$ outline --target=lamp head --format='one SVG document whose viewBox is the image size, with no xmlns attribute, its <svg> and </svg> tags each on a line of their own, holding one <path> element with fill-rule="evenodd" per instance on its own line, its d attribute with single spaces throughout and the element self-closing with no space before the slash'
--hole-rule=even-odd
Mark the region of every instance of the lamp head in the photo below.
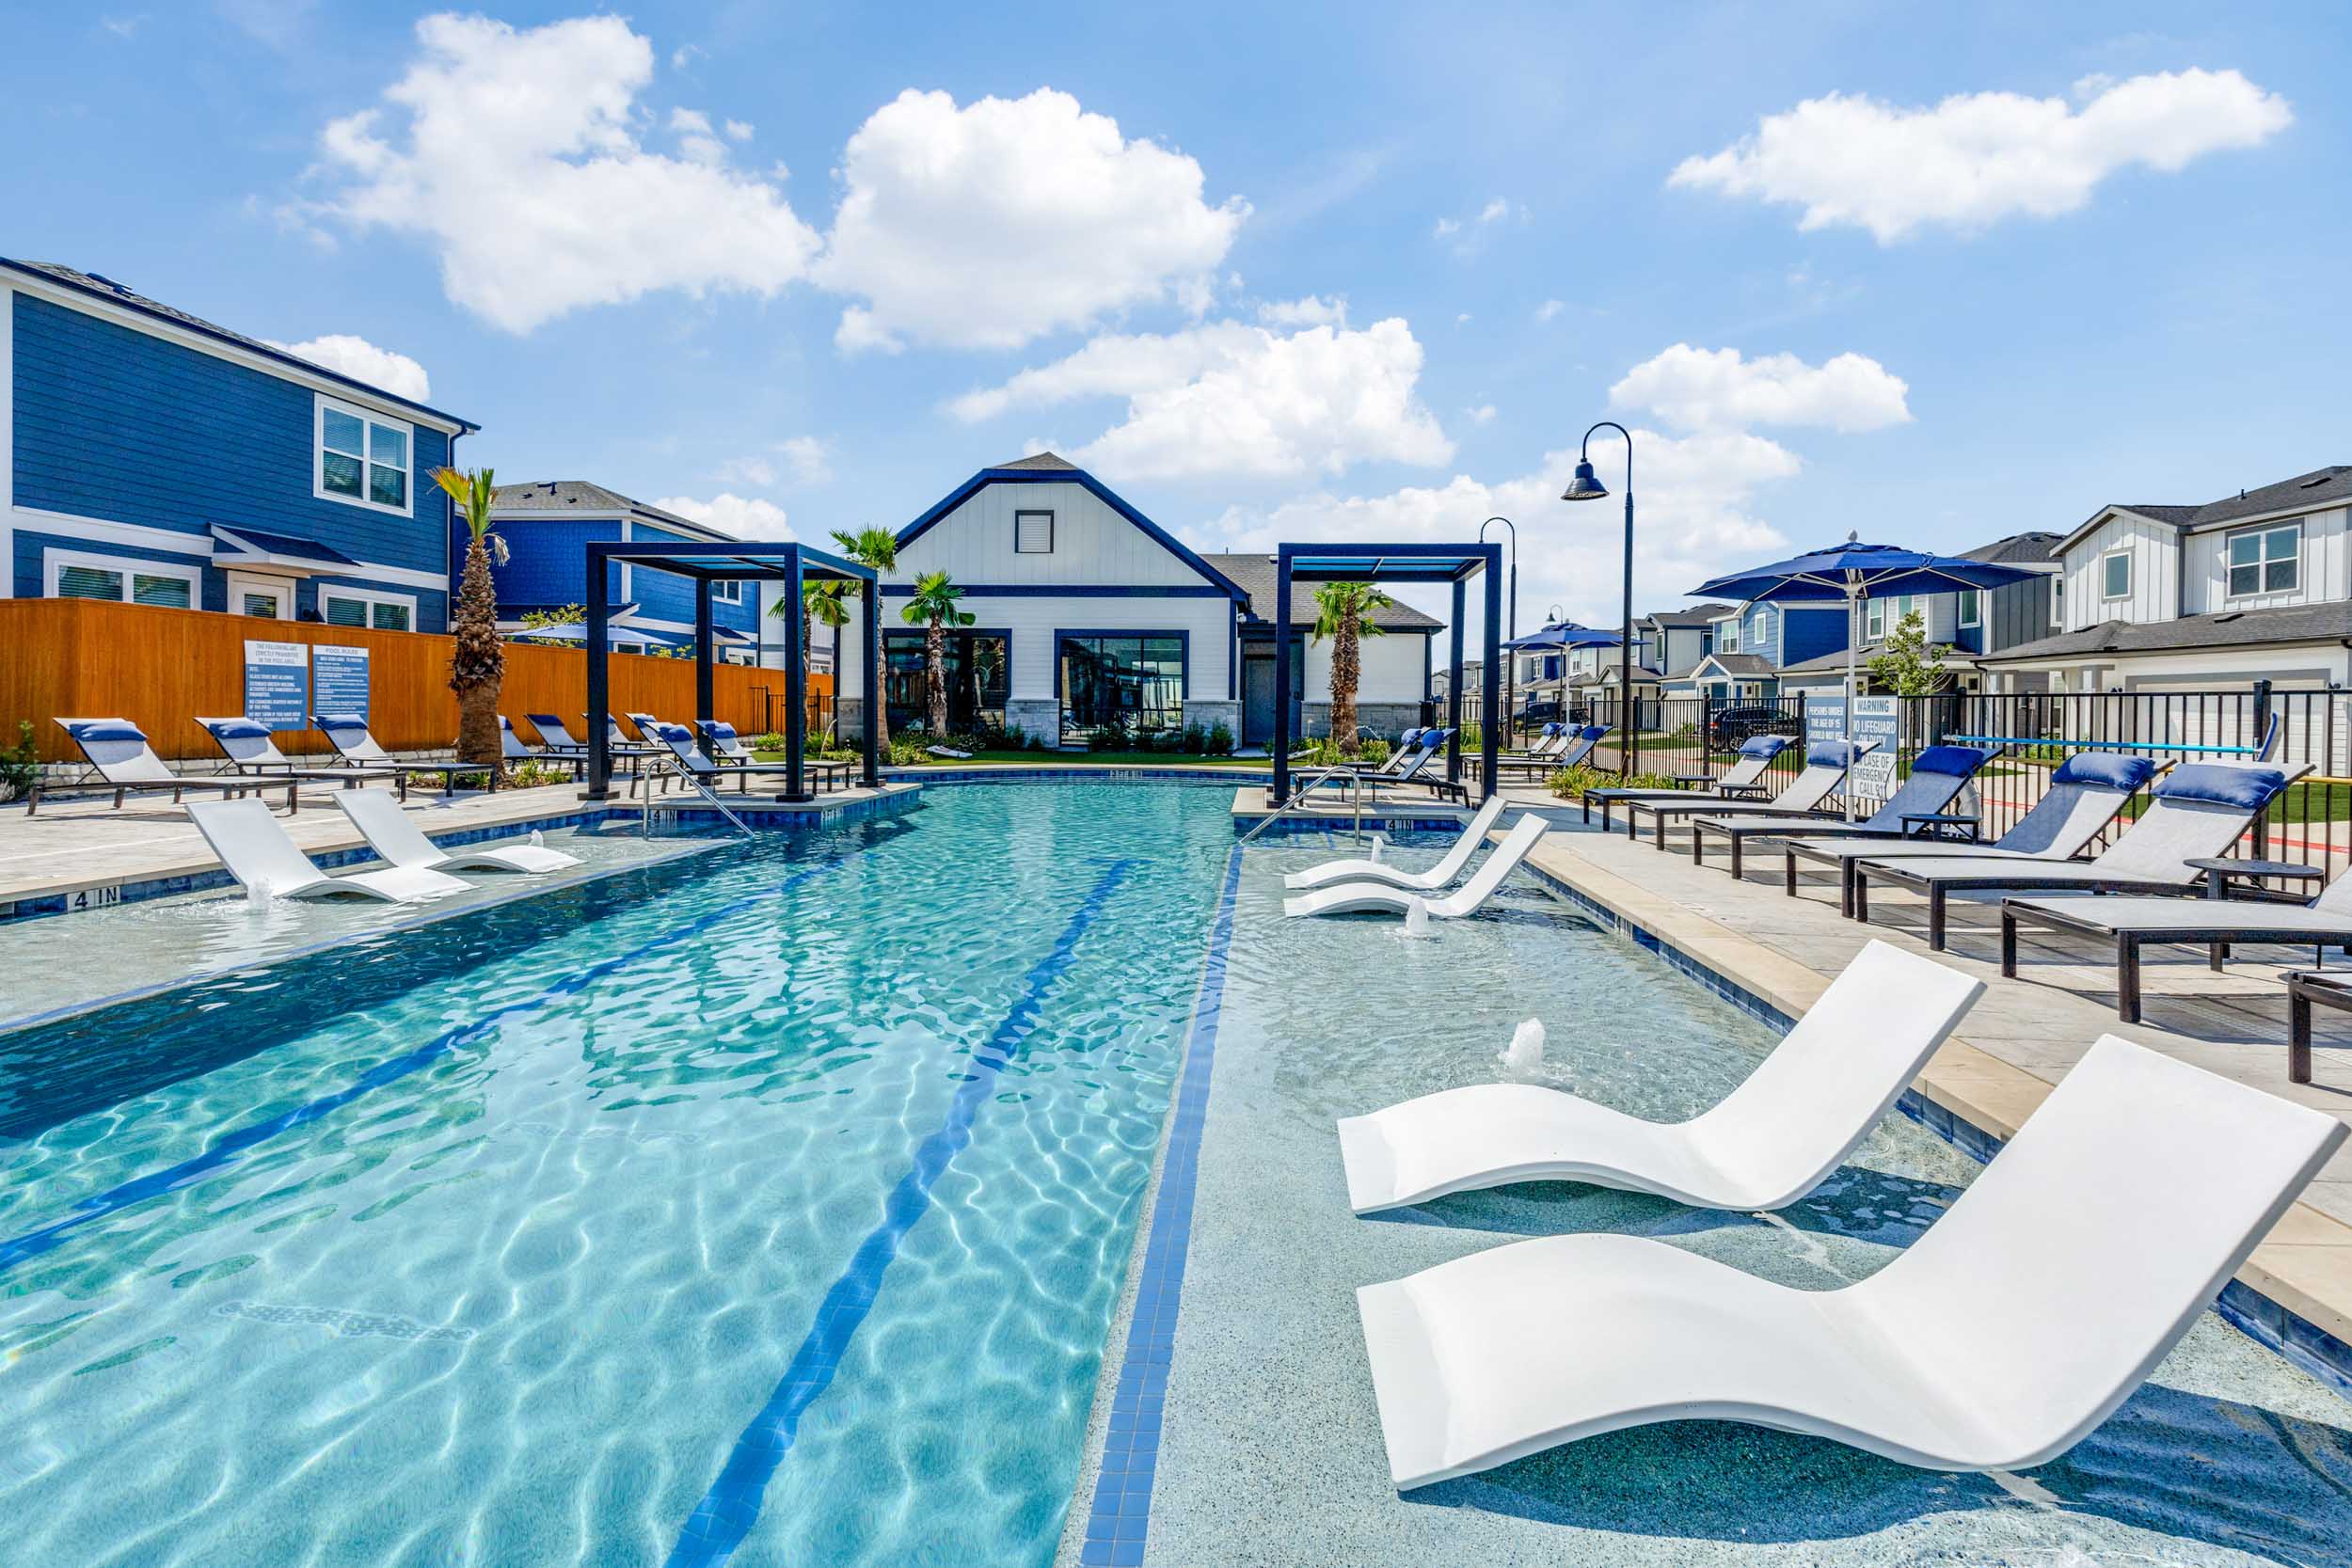
<svg viewBox="0 0 2352 1568">
<path fill-rule="evenodd" d="M 1588 500 L 1606 498 L 1610 492 L 1597 478 L 1593 464 L 1588 460 L 1581 460 L 1576 466 L 1572 479 L 1561 499 L 1569 501 Z"/>
</svg>

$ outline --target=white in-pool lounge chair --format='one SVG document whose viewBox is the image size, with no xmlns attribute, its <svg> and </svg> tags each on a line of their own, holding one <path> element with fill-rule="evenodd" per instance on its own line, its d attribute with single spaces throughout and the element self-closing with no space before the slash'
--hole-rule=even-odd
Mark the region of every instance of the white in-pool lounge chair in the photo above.
<svg viewBox="0 0 2352 1568">
<path fill-rule="evenodd" d="M 434 843 L 394 800 L 381 791 L 341 792 L 335 799 L 377 854 L 394 867 L 446 872 L 469 870 L 542 874 L 582 863 L 579 857 L 530 844 L 481 845 L 445 850 Z"/>
<path fill-rule="evenodd" d="M 2089 861 L 2049 862 L 1981 856 L 1916 859 L 1869 857 L 1853 864 L 1853 917 L 1867 921 L 1869 884 L 1885 881 L 1921 893 L 1929 901 L 1929 944 L 1932 951 L 1945 947 L 1948 895 L 1957 892 L 2028 892 L 2041 889 L 2105 894 L 2177 895 L 2194 891 L 2205 874 L 2187 862 L 2224 855 L 2287 785 L 2312 769 L 2312 765 L 2205 761 L 2180 766 L 2154 786 L 2147 810 L 2102 853 Z"/>
<path fill-rule="evenodd" d="M 1556 1089 L 1527 1084 L 1484 1084 L 1442 1091 L 1338 1123 L 1351 1207 L 1359 1214 L 1422 1202 L 1446 1194 L 1534 1180 L 1568 1180 L 1655 1194 L 1695 1206 L 1740 1212 L 1781 1209 L 1812 1190 L 1861 1143 L 1984 990 L 1982 981 L 1874 940 L 1852 960 L 1775 1049 L 1732 1094 L 1697 1118 L 1670 1125 L 1645 1120 Z"/>
<path fill-rule="evenodd" d="M 289 777 L 191 777 L 175 774 L 153 751 L 145 734 L 130 721 L 117 718 L 60 718 L 56 720 L 114 795 L 114 808 L 119 810 L 127 794 L 169 790 L 176 805 L 188 790 L 220 792 L 233 798 L 280 787 L 286 791 L 289 816 L 298 811 L 298 781 Z M 37 779 L 27 800 L 27 816 L 37 813 L 43 791 Z"/>
<path fill-rule="evenodd" d="M 275 897 L 313 897 L 350 893 L 388 902 L 421 901 L 467 891 L 467 883 L 435 870 L 396 867 L 329 876 L 310 861 L 259 800 L 190 802 L 186 809 L 206 841 L 234 879 L 249 892 Z"/>
<path fill-rule="evenodd" d="M 2337 1119 L 2107 1036 L 2099 1041 L 1941 1218 L 1901 1254 L 1863 1282 L 1833 1291 L 1791 1290 L 1662 1242 L 1624 1235 L 1572 1235 L 1501 1246 L 1357 1292 L 1391 1474 L 1399 1489 L 1419 1487 L 1611 1431 L 1663 1420 L 1724 1418 L 1822 1436 L 1936 1471 L 2026 1469 L 2056 1458 L 2099 1425 L 2156 1368 L 2347 1134 Z"/>
<path fill-rule="evenodd" d="M 1785 853 L 1784 890 L 1787 896 L 1797 896 L 1797 863 L 1800 859 L 1831 866 L 1839 874 L 1841 912 L 1854 914 L 1854 868 L 1861 861 L 1898 858 L 1906 861 L 1937 858 L 2071 860 L 2090 845 L 2158 770 L 2157 763 L 2141 756 L 2085 752 L 2069 756 L 2052 774 L 2043 795 L 2017 822 L 1990 845 L 1904 837 L 1867 838 L 1853 834 L 1778 840 L 1771 847 Z"/>
<path fill-rule="evenodd" d="M 1549 825 L 1538 816 L 1527 813 L 1517 821 L 1501 844 L 1462 888 L 1448 897 L 1432 899 L 1412 892 L 1367 881 L 1344 883 L 1284 899 L 1284 915 L 1294 917 L 1357 912 L 1406 914 L 1415 902 L 1423 902 L 1432 918 L 1455 919 L 1472 915 L 1494 896 L 1503 881 L 1546 833 Z"/>
<path fill-rule="evenodd" d="M 1287 889 L 1309 890 L 1349 880 L 1379 882 L 1412 892 L 1429 893 L 1448 886 L 1456 879 L 1499 819 L 1507 803 L 1499 794 L 1485 801 L 1438 864 L 1422 871 L 1409 871 L 1375 860 L 1352 858 L 1333 861 L 1285 876 Z"/>
<path fill-rule="evenodd" d="M 1771 788 L 1763 777 L 1772 762 L 1793 742 L 1792 737 L 1777 735 L 1756 735 L 1743 741 L 1738 749 L 1738 760 L 1709 785 L 1696 789 L 1671 789 L 1611 787 L 1585 791 L 1582 796 L 1582 819 L 1589 824 L 1593 803 L 1601 804 L 1603 831 L 1608 831 L 1613 806 L 1649 800 L 1745 801 L 1765 794 Z M 1628 836 L 1634 832 L 1629 810 Z"/>
</svg>

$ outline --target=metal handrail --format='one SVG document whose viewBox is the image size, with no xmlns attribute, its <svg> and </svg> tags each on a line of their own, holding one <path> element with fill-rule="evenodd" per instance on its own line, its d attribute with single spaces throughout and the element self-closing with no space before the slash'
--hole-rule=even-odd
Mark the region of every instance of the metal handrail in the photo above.
<svg viewBox="0 0 2352 1568">
<path fill-rule="evenodd" d="M 702 800 L 721 815 L 744 835 L 755 837 L 755 831 L 726 806 L 719 797 L 703 780 L 674 756 L 653 758 L 656 764 L 676 778 L 686 786 L 692 789 Z M 645 789 L 642 835 L 649 840 L 654 809 L 653 790 L 649 786 Z"/>
<path fill-rule="evenodd" d="M 1364 772 L 1358 765 L 1344 760 L 1328 766 L 1295 790 L 1290 799 L 1264 817 L 1243 836 L 1238 844 L 1247 845 L 1279 818 L 1289 814 L 1307 800 L 1312 791 L 1336 774 L 1345 771 L 1351 774 L 1353 786 L 1354 836 L 1360 841 L 1362 832 Z"/>
</svg>

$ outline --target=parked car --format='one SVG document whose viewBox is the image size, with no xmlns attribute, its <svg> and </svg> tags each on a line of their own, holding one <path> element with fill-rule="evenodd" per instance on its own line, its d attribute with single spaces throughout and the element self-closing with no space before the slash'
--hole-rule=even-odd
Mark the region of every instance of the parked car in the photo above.
<svg viewBox="0 0 2352 1568">
<path fill-rule="evenodd" d="M 1800 719 L 1772 704 L 1725 707 L 1715 711 L 1709 721 L 1708 741 L 1711 749 L 1733 750 L 1754 736 L 1769 734 L 1795 736 L 1801 732 Z"/>
</svg>

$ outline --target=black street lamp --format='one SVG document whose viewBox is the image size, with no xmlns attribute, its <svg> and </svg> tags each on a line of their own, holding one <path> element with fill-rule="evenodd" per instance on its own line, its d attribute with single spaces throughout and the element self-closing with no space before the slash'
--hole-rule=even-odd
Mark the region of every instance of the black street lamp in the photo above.
<svg viewBox="0 0 2352 1568">
<path fill-rule="evenodd" d="M 1619 750 L 1621 776 L 1631 776 L 1638 752 L 1639 715 L 1631 675 L 1633 548 L 1634 506 L 1631 482 L 1633 436 L 1621 425 L 1604 420 L 1590 426 L 1580 443 L 1580 459 L 1562 499 L 1568 501 L 1587 501 L 1605 498 L 1610 493 L 1597 479 L 1588 454 L 1591 435 L 1603 429 L 1615 430 L 1624 439 L 1627 447 L 1622 602 L 1620 716 L 1627 731 Z"/>
<path fill-rule="evenodd" d="M 1511 519 L 1498 515 L 1489 517 L 1481 526 L 1479 540 L 1484 544 L 1487 528 L 1499 521 L 1507 529 L 1510 544 L 1510 560 L 1508 575 L 1508 638 L 1516 641 L 1517 570 L 1516 527 Z M 1506 741 L 1516 716 L 1514 685 L 1518 654 L 1516 650 L 1508 650 L 1508 662 L 1503 673 L 1503 715 Z"/>
</svg>

